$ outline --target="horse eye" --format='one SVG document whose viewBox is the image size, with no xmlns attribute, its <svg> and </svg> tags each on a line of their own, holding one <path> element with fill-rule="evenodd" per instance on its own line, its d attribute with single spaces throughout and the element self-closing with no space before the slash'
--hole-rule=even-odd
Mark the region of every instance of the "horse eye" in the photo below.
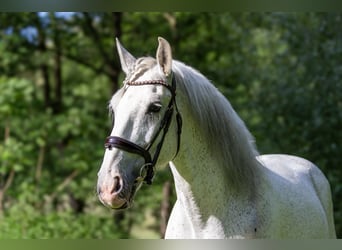
<svg viewBox="0 0 342 250">
<path fill-rule="evenodd" d="M 153 103 L 149 106 L 148 111 L 150 113 L 156 113 L 160 111 L 162 107 L 163 106 L 159 103 Z"/>
</svg>

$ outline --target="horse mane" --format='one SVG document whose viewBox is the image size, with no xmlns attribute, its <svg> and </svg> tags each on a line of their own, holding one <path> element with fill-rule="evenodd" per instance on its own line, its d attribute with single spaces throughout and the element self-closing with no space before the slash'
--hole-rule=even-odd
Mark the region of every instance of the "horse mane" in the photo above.
<svg viewBox="0 0 342 250">
<path fill-rule="evenodd" d="M 197 123 L 201 125 L 201 128 L 206 139 L 211 146 L 212 153 L 218 160 L 219 165 L 226 167 L 229 179 L 231 184 L 236 187 L 244 183 L 253 183 L 254 179 L 254 174 L 257 163 L 256 156 L 259 155 L 256 148 L 253 137 L 241 119 L 234 110 L 229 102 L 214 86 L 209 80 L 196 70 L 178 61 L 174 60 L 172 69 L 175 75 L 177 84 L 177 88 L 185 94 L 193 115 Z"/>
</svg>

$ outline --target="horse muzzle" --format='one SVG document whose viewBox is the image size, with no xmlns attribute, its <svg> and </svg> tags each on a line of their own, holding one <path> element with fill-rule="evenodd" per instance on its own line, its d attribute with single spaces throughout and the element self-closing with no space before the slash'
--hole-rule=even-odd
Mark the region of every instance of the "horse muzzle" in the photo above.
<svg viewBox="0 0 342 250">
<path fill-rule="evenodd" d="M 145 173 L 144 175 L 144 165 L 141 170 L 142 175 L 137 177 L 131 185 L 127 185 L 119 175 L 117 175 L 113 178 L 108 178 L 104 181 L 99 181 L 97 187 L 97 191 L 98 197 L 102 204 L 109 208 L 118 210 L 121 209 L 125 209 L 130 207 L 133 201 L 134 196 L 141 186 L 144 180 Z M 126 186 L 124 189 L 124 184 Z"/>
<path fill-rule="evenodd" d="M 101 202 L 107 207 L 114 209 L 120 209 L 128 207 L 128 200 L 123 193 L 123 182 L 122 178 L 118 175 L 113 178 L 108 178 L 102 183 L 98 183 L 97 190 L 98 197 Z"/>
</svg>

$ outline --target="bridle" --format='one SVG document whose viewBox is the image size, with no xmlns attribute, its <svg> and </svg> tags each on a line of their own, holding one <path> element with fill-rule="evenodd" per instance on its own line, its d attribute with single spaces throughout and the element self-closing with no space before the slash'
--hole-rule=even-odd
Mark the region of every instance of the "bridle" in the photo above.
<svg viewBox="0 0 342 250">
<path fill-rule="evenodd" d="M 145 162 L 140 171 L 140 176 L 136 180 L 137 183 L 143 181 L 148 184 L 152 184 L 152 180 L 154 175 L 154 167 L 157 161 L 165 138 L 171 123 L 172 118 L 174 110 L 176 111 L 177 129 L 177 147 L 176 152 L 173 159 L 177 156 L 180 147 L 180 143 L 182 126 L 182 119 L 177 107 L 176 100 L 176 84 L 175 79 L 172 73 L 172 81 L 171 85 L 166 82 L 162 80 L 139 81 L 131 82 L 125 82 L 125 86 L 159 85 L 166 87 L 170 91 L 172 95 L 166 110 L 162 119 L 158 130 L 151 140 L 148 145 L 144 148 L 136 144 L 121 137 L 115 136 L 110 136 L 106 138 L 105 148 L 110 150 L 113 148 L 117 148 L 121 150 L 126 151 L 130 153 L 136 154 L 144 158 Z M 151 147 L 159 136 L 162 131 L 161 138 L 156 147 L 153 157 L 150 152 Z"/>
</svg>

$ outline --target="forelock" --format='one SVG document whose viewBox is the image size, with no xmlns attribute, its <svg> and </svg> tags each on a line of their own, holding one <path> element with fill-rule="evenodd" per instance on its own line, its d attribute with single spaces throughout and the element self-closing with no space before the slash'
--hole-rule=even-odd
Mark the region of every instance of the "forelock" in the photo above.
<svg viewBox="0 0 342 250">
<path fill-rule="evenodd" d="M 144 74 L 150 69 L 154 67 L 157 63 L 156 59 L 155 59 L 151 57 L 142 57 L 138 59 L 137 59 L 132 72 L 131 73 L 131 74 L 126 77 L 126 81 L 133 82 L 135 81 Z"/>
</svg>

